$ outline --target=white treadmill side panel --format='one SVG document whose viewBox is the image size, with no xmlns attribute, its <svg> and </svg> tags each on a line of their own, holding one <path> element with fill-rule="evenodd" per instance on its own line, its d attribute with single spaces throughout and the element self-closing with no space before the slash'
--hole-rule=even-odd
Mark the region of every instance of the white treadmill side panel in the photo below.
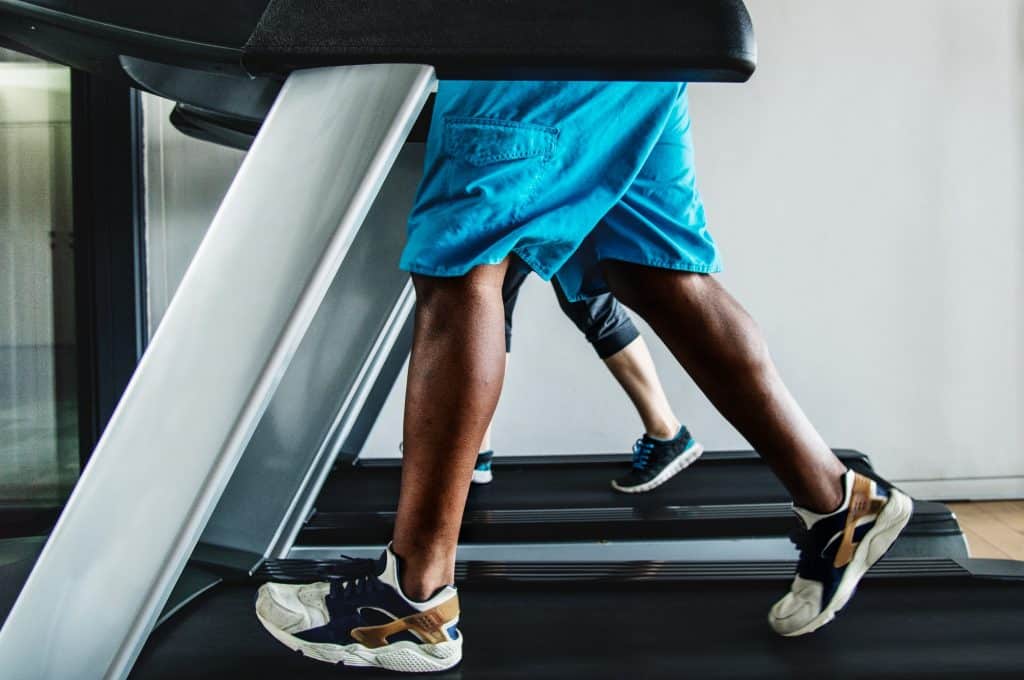
<svg viewBox="0 0 1024 680">
<path fill-rule="evenodd" d="M 126 676 L 225 487 L 274 390 L 309 325 L 433 84 L 433 68 L 413 65 L 374 65 L 315 69 L 291 75 L 233 183 L 87 467 L 0 634 L 0 667 L 9 678 L 121 678 Z"/>
</svg>

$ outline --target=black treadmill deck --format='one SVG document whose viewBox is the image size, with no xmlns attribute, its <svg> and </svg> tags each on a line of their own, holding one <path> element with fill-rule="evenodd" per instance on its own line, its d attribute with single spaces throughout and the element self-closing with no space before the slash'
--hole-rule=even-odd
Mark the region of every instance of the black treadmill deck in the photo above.
<svg viewBox="0 0 1024 680">
<path fill-rule="evenodd" d="M 708 452 L 695 464 L 658 489 L 644 494 L 622 494 L 610 489 L 609 481 L 629 470 L 629 455 L 519 457 L 496 457 L 494 465 L 495 481 L 488 485 L 473 485 L 459 540 L 464 544 L 551 541 L 665 540 L 715 538 L 785 537 L 795 526 L 786 491 L 762 461 L 752 452 Z M 400 478 L 399 460 L 377 460 L 338 469 L 327 481 L 316 503 L 316 510 L 297 540 L 298 546 L 383 545 L 392 535 Z M 914 516 L 896 555 L 952 554 L 915 549 L 915 538 L 962 543 L 960 529 L 950 510 L 939 503 L 917 502 Z M 855 451 L 841 450 L 836 452 L 848 466 L 876 477 L 866 456 Z"/>
<path fill-rule="evenodd" d="M 886 560 L 871 571 L 847 609 L 831 624 L 813 635 L 795 639 L 777 638 L 764 621 L 769 607 L 784 592 L 793 567 L 781 564 L 637 563 L 535 564 L 466 563 L 458 566 L 463 612 L 460 627 L 467 641 L 463 663 L 440 678 L 642 678 L 719 677 L 792 678 L 823 674 L 833 678 L 892 677 L 1023 677 L 1024 651 L 1019 632 L 1024 629 L 1024 563 L 993 560 Z M 257 622 L 253 609 L 256 581 L 221 585 L 191 603 L 152 633 L 130 677 L 137 680 L 180 680 L 242 678 L 257 680 L 382 677 L 382 673 L 340 668 L 302 658 L 275 642 Z M 29 570 L 37 549 L 0 567 L 0 626 Z M 302 576 L 302 569 L 291 564 L 281 575 Z"/>
<path fill-rule="evenodd" d="M 878 577 L 865 580 L 849 607 L 831 624 L 813 635 L 795 639 L 780 638 L 770 631 L 765 618 L 769 607 L 786 589 L 788 575 L 777 573 L 734 578 L 632 582 L 627 578 L 599 579 L 589 582 L 523 583 L 473 578 L 461 584 L 463 612 L 461 627 L 466 643 L 463 665 L 440 676 L 449 678 L 627 678 L 734 677 L 790 678 L 823 674 L 835 678 L 912 676 L 926 678 L 972 675 L 1019 677 L 1024 667 L 1024 645 L 1020 645 L 1020 631 L 1024 629 L 1024 583 L 977 577 L 955 564 L 945 571 L 933 565 L 920 573 Z M 243 677 L 247 679 L 381 677 L 381 673 L 339 668 L 305 659 L 281 646 L 263 630 L 253 614 L 253 585 L 226 586 L 188 608 L 152 634 L 131 677 L 137 680 Z"/>
</svg>

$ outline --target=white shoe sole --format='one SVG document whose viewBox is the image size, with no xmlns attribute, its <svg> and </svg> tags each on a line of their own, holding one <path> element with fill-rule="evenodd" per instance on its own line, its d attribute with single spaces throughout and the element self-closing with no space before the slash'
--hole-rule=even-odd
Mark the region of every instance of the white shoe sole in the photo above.
<svg viewBox="0 0 1024 680">
<path fill-rule="evenodd" d="M 478 470 L 474 469 L 472 476 L 472 483 L 477 484 L 487 484 L 493 482 L 493 474 L 491 470 Z"/>
<path fill-rule="evenodd" d="M 703 454 L 703 448 L 701 444 L 695 442 L 655 477 L 650 481 L 636 486 L 628 487 L 620 486 L 614 479 L 611 483 L 612 488 L 622 493 L 642 493 L 659 487 L 698 459 Z"/>
<path fill-rule="evenodd" d="M 260 614 L 258 599 L 256 615 L 260 622 L 273 637 L 290 649 L 298 652 L 310 659 L 352 667 L 371 667 L 406 673 L 425 673 L 447 670 L 457 665 L 462 659 L 462 638 L 461 633 L 458 639 L 437 644 L 417 644 L 407 640 L 372 649 L 357 643 L 345 645 L 309 642 L 279 629 Z"/>
<path fill-rule="evenodd" d="M 895 489 L 891 489 L 889 500 L 879 515 L 875 525 L 865 536 L 856 549 L 852 559 L 841 579 L 835 594 L 823 610 L 805 625 L 791 632 L 779 634 L 788 637 L 794 637 L 814 632 L 834 619 L 836 615 L 850 600 L 859 582 L 871 567 L 884 556 L 908 523 L 913 513 L 913 502 L 910 497 Z M 770 612 L 768 620 L 775 630 L 774 616 Z"/>
</svg>

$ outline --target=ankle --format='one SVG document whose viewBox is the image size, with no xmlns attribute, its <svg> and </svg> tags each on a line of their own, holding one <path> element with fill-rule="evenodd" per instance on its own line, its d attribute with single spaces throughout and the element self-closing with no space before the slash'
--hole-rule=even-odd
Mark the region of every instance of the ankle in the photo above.
<svg viewBox="0 0 1024 680">
<path fill-rule="evenodd" d="M 682 426 L 678 420 L 672 419 L 665 419 L 645 424 L 645 432 L 648 437 L 659 440 L 672 440 L 680 433 Z"/>
<path fill-rule="evenodd" d="M 837 477 L 829 476 L 830 483 L 822 483 L 815 489 L 813 494 L 795 502 L 799 506 L 816 514 L 829 515 L 839 510 L 843 505 L 846 499 L 845 478 L 846 471 Z"/>
<path fill-rule="evenodd" d="M 405 596 L 412 600 L 419 601 L 427 600 L 443 587 L 454 582 L 454 554 L 448 555 L 442 552 L 429 552 L 421 550 L 400 551 L 392 547 L 392 551 L 398 559 L 400 585 Z"/>
</svg>

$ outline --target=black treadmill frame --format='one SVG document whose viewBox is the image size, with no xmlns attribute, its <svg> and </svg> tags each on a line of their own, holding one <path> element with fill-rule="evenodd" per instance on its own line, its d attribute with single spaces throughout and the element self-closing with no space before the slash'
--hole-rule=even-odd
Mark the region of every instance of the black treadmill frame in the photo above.
<svg viewBox="0 0 1024 680">
<path fill-rule="evenodd" d="M 76 319 L 78 344 L 79 402 L 79 440 L 81 467 L 85 466 L 134 371 L 147 342 L 147 317 L 145 295 L 145 224 L 141 96 L 137 90 L 75 69 L 72 74 L 72 157 L 75 249 Z"/>
</svg>

